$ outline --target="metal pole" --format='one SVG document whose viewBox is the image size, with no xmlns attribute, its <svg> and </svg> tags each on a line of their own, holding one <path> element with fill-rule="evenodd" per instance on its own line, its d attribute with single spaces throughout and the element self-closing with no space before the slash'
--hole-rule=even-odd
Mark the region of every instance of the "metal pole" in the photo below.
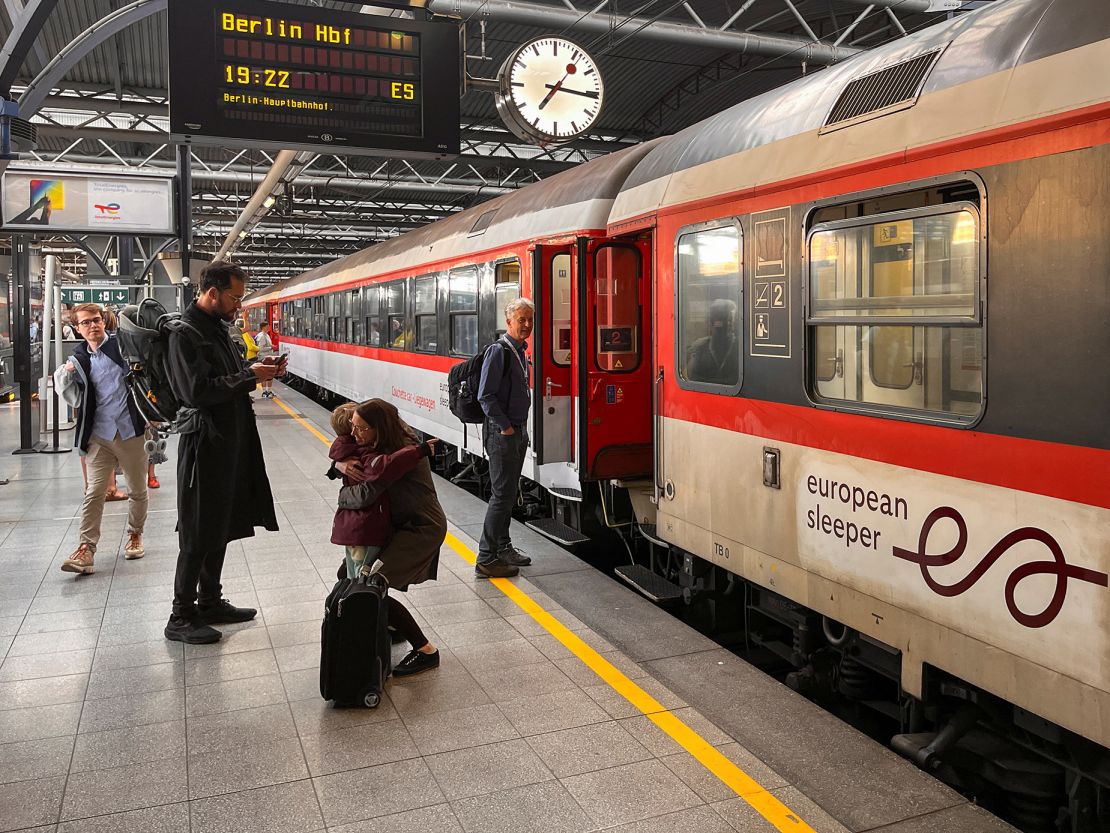
<svg viewBox="0 0 1110 833">
<path fill-rule="evenodd" d="M 42 446 L 42 442 L 36 442 L 34 438 L 35 431 L 32 394 L 33 372 L 30 332 L 30 249 L 29 238 L 25 235 L 12 235 L 12 263 L 13 285 L 16 293 L 13 337 L 15 377 L 19 385 L 20 407 L 20 447 L 12 453 L 19 454 L 37 453 Z"/>
<path fill-rule="evenodd" d="M 40 403 L 44 401 L 50 384 L 50 377 L 53 369 L 49 360 L 51 337 L 51 326 L 53 318 L 53 310 L 54 294 L 53 290 L 57 263 L 56 257 L 51 255 L 45 258 L 45 282 L 43 298 L 43 310 L 41 330 L 42 364 L 42 375 L 39 387 Z M 46 433 L 47 411 L 40 404 L 40 434 Z"/>
<path fill-rule="evenodd" d="M 182 257 L 182 275 L 185 279 L 190 276 L 190 258 L 192 242 L 191 212 L 192 208 L 192 189 L 191 154 L 188 145 L 178 144 L 176 150 L 178 181 L 178 209 L 177 213 L 180 250 Z M 185 284 L 178 284 L 178 309 L 183 312 L 187 304 L 187 298 Z"/>
<path fill-rule="evenodd" d="M 52 369 L 57 367 L 61 362 L 62 352 L 60 337 L 60 286 L 56 285 L 57 257 L 49 254 L 45 259 L 45 274 L 43 328 L 43 383 L 41 390 L 45 391 L 49 387 L 52 403 L 52 444 L 48 447 L 41 449 L 42 453 L 68 453 L 72 448 L 59 446 L 59 399 L 52 378 Z M 51 341 L 51 326 L 55 319 L 58 323 L 54 362 L 49 361 Z M 46 412 L 42 408 L 40 394 L 40 411 Z"/>
</svg>

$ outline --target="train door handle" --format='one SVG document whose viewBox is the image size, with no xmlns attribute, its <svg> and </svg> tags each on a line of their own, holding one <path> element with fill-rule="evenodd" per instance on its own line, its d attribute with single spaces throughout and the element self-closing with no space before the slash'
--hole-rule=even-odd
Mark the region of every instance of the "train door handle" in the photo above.
<svg viewBox="0 0 1110 833">
<path fill-rule="evenodd" d="M 913 368 L 913 383 L 919 385 L 923 384 L 923 353 L 916 353 L 913 361 L 903 364 L 903 367 Z"/>
<path fill-rule="evenodd" d="M 565 386 L 554 383 L 551 377 L 547 377 L 545 381 L 545 399 L 550 400 L 552 396 L 552 388 L 562 388 Z"/>
</svg>

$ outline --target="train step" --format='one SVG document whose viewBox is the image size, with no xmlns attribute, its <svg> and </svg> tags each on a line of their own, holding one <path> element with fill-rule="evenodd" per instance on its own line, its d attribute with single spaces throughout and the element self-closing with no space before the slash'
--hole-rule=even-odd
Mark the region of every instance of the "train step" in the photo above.
<svg viewBox="0 0 1110 833">
<path fill-rule="evenodd" d="M 614 571 L 617 576 L 650 600 L 657 603 L 676 601 L 682 598 L 682 591 L 679 586 L 652 571 L 646 567 L 636 564 L 617 566 Z"/>
<path fill-rule="evenodd" d="M 586 542 L 590 539 L 572 527 L 552 518 L 543 518 L 526 522 L 526 526 L 554 541 L 565 546 L 570 546 Z"/>
<path fill-rule="evenodd" d="M 550 490 L 552 494 L 564 499 L 577 502 L 582 502 L 583 494 L 580 490 L 572 488 L 560 487 L 552 487 Z"/>
</svg>

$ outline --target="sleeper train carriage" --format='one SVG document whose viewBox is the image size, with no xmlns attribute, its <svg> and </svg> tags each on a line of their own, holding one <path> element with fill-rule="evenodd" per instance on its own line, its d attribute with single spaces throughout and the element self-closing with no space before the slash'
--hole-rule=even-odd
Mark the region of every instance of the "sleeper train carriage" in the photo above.
<svg viewBox="0 0 1110 833">
<path fill-rule="evenodd" d="M 478 455 L 481 449 L 444 407 L 446 369 L 495 335 L 505 301 L 518 291 L 537 300 L 530 477 L 564 505 L 624 484 L 661 577 L 689 600 L 709 595 L 741 609 L 749 637 L 798 667 L 788 682 L 812 694 L 852 699 L 883 710 L 901 727 L 893 742 L 903 755 L 986 797 L 1025 830 L 1102 831 L 1110 822 L 1110 394 L 1105 362 L 1110 350 L 1110 81 L 1097 67 L 1110 65 L 1110 10 L 1098 1 L 1008 0 L 897 41 L 735 107 L 680 133 L 599 160 L 273 287 L 249 302 L 272 315 L 294 374 L 345 397 L 390 397 L 415 426 Z"/>
</svg>

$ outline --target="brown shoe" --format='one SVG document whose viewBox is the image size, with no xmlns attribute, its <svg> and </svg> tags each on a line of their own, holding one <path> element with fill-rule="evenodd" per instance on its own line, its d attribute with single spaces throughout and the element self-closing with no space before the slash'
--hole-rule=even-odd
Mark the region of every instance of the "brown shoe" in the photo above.
<svg viewBox="0 0 1110 833">
<path fill-rule="evenodd" d="M 62 571 L 88 575 L 94 573 L 93 561 L 94 551 L 93 547 L 86 543 L 81 543 L 69 558 L 64 561 L 61 566 Z"/>
<path fill-rule="evenodd" d="M 142 538 L 142 534 L 138 532 L 129 532 L 124 550 L 126 560 L 132 560 L 141 558 L 145 555 L 145 551 Z"/>
</svg>

